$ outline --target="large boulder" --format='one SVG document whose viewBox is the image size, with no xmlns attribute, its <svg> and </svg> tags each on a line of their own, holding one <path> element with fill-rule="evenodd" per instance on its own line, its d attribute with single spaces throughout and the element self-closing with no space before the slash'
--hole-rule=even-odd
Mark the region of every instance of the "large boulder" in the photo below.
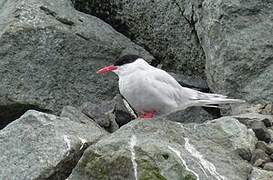
<svg viewBox="0 0 273 180">
<path fill-rule="evenodd" d="M 235 1 L 223 0 L 214 1 L 208 0 L 195 1 L 194 10 L 197 21 L 195 25 L 202 46 L 206 56 L 206 73 L 209 85 L 213 91 L 238 98 L 242 98 L 252 103 L 272 103 L 273 95 L 272 91 L 273 77 L 273 19 L 273 1 L 265 1 L 255 0 L 249 1 L 239 0 Z"/>
<path fill-rule="evenodd" d="M 0 106 L 3 107 L 8 104 L 10 108 L 22 105 L 28 109 L 35 107 L 38 109 L 48 110 L 56 114 L 60 113 L 64 105 L 71 105 L 77 107 L 87 101 L 97 102 L 104 100 L 112 99 L 117 92 L 117 78 L 113 75 L 100 76 L 95 73 L 98 68 L 112 63 L 121 55 L 129 53 L 139 54 L 150 61 L 153 57 L 142 48 L 132 42 L 123 35 L 117 32 L 109 25 L 97 18 L 77 11 L 73 7 L 69 0 L 0 0 L 0 85 Z M 5 119 L 1 114 L 8 114 L 0 111 L 0 119 Z"/>
<path fill-rule="evenodd" d="M 186 16 L 185 14 L 192 14 L 189 8 L 189 12 L 185 13 L 186 1 L 160 0 L 109 0 L 72 0 L 77 10 L 91 14 L 100 18 L 112 25 L 115 29 L 124 34 L 133 41 L 149 50 L 157 59 L 160 62 L 155 62 L 155 65 L 159 63 L 163 65 L 163 69 L 174 71 L 179 71 L 187 75 L 192 75 L 202 77 L 204 78 L 205 58 L 204 53 L 200 45 L 194 25 L 195 21 L 192 16 Z"/>
<path fill-rule="evenodd" d="M 68 179 L 71 180 L 83 179 L 81 180 L 100 179 L 168 179 L 172 180 L 181 179 L 202 179 L 206 180 L 223 179 L 235 180 L 242 179 L 246 179 L 251 169 L 250 164 L 241 158 L 247 154 L 251 154 L 255 146 L 256 140 L 254 133 L 232 117 L 227 117 L 200 124 L 195 123 L 184 125 L 179 123 L 157 119 L 149 121 L 139 120 L 134 120 L 122 127 L 117 131 L 88 148 Z"/>
<path fill-rule="evenodd" d="M 96 142 L 108 133 L 91 121 L 83 123 L 80 119 L 75 119 L 76 116 L 68 118 L 42 113 L 37 111 L 29 110 L 17 120 L 9 124 L 7 127 L 0 131 L 0 149 L 1 153 L 0 162 L 0 179 L 12 179 L 16 180 L 27 179 L 64 179 L 69 175 L 84 151 L 89 145 Z"/>
</svg>

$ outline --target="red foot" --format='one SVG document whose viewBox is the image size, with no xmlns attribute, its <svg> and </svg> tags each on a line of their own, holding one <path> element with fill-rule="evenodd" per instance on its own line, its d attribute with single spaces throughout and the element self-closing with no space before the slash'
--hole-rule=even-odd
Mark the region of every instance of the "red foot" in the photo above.
<svg viewBox="0 0 273 180">
<path fill-rule="evenodd" d="M 154 117 L 155 113 L 155 111 L 151 111 L 153 112 L 144 112 L 138 117 L 145 119 L 150 119 Z"/>
</svg>

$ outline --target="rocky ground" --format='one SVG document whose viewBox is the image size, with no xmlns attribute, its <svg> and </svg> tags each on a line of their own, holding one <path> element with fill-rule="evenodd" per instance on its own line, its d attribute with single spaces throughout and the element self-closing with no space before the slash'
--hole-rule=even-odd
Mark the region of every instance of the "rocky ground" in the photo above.
<svg viewBox="0 0 273 180">
<path fill-rule="evenodd" d="M 54 180 L 105 179 L 133 179 L 146 180 L 150 179 L 219 180 L 273 180 L 273 17 L 273 2 L 256 0 L 248 1 L 239 0 L 235 2 L 226 0 L 130 0 L 0 0 L 0 179 L 50 179 Z M 129 53 L 141 55 L 150 63 L 171 73 L 181 85 L 207 92 L 221 93 L 231 97 L 245 99 L 246 103 L 216 108 L 195 107 L 161 116 L 149 121 L 137 119 L 119 94 L 117 87 L 117 78 L 113 75 L 99 76 L 94 72 L 104 65 L 113 63 L 116 58 Z"/>
</svg>

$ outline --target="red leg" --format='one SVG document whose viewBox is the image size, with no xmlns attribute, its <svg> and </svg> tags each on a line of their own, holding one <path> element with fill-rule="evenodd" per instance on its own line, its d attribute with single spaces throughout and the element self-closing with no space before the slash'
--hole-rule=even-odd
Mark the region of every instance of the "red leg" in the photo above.
<svg viewBox="0 0 273 180">
<path fill-rule="evenodd" d="M 154 111 L 150 111 L 152 112 L 144 112 L 138 117 L 145 119 L 150 119 L 154 117 L 156 112 Z"/>
</svg>

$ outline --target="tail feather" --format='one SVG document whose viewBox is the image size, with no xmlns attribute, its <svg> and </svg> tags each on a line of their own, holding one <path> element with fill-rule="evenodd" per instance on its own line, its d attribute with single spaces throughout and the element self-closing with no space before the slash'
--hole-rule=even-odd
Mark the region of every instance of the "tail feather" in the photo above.
<svg viewBox="0 0 273 180">
<path fill-rule="evenodd" d="M 228 98 L 227 96 L 226 96 L 219 94 L 200 93 L 199 92 L 196 100 L 195 98 L 196 103 L 201 105 L 204 106 L 209 106 L 215 104 L 221 104 L 238 103 L 243 103 L 246 101 L 239 99 Z"/>
<path fill-rule="evenodd" d="M 218 108 L 217 104 L 218 105 L 221 104 L 240 103 L 244 103 L 245 101 L 240 99 L 228 98 L 227 96 L 219 94 L 208 93 L 204 93 L 199 91 L 188 88 L 183 87 L 181 90 L 181 96 L 178 108 L 176 109 L 180 110 L 185 109 L 192 106 L 199 106 L 210 107 L 214 107 Z"/>
<path fill-rule="evenodd" d="M 192 103 L 197 104 L 194 106 L 205 106 L 210 107 L 215 105 L 213 104 L 220 104 L 237 103 L 243 103 L 246 101 L 239 99 L 228 98 L 227 96 L 226 96 L 218 94 L 200 93 L 202 92 L 198 93 L 197 98 L 193 99 L 195 101 Z"/>
</svg>

